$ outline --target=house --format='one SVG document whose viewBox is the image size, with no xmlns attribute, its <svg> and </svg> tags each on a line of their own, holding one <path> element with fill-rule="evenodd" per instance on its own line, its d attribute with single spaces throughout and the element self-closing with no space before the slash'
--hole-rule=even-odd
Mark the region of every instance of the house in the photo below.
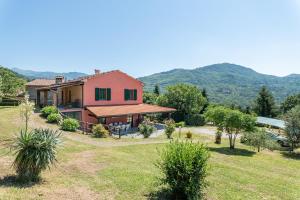
<svg viewBox="0 0 300 200">
<path fill-rule="evenodd" d="M 54 81 L 56 80 L 42 79 L 36 79 L 34 80 L 29 82 L 25 84 L 26 92 L 27 92 L 29 96 L 29 100 L 34 102 L 37 104 L 38 95 L 37 90 L 46 87 L 48 87 L 56 82 Z M 41 102 L 45 105 L 51 104 L 51 102 L 46 102 L 47 99 L 52 99 L 51 94 L 49 93 L 42 93 L 42 96 L 39 96 L 40 102 Z M 41 95 L 40 92 L 39 95 Z"/>
<path fill-rule="evenodd" d="M 96 124 L 95 123 L 109 124 L 118 122 L 129 123 L 135 128 L 142 121 L 145 114 L 170 113 L 175 111 L 175 109 L 153 105 L 143 104 L 143 83 L 140 81 L 118 70 L 101 73 L 99 70 L 95 70 L 95 74 L 68 81 L 64 81 L 63 77 L 56 77 L 55 83 L 47 87 L 42 87 L 37 90 L 37 94 L 45 93 L 51 93 L 52 99 L 44 100 L 44 102 L 50 102 L 59 108 L 60 112 L 66 116 L 78 119 L 79 121 Z M 44 104 L 40 97 L 37 101 L 38 105 Z M 42 97 L 40 94 L 36 96 Z"/>
</svg>

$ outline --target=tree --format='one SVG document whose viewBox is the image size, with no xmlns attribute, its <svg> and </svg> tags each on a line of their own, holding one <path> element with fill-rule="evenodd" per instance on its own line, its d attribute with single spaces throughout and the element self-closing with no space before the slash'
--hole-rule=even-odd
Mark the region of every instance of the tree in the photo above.
<svg viewBox="0 0 300 200">
<path fill-rule="evenodd" d="M 3 95 L 2 88 L 2 84 L 3 86 L 2 81 L 2 77 L 0 74 L 0 102 L 2 102 Z"/>
<path fill-rule="evenodd" d="M 24 91 L 26 80 L 19 75 L 10 70 L 0 66 L 0 75 L 2 79 L 2 83 L 1 90 L 3 94 L 4 97 L 12 97 L 16 96 L 20 93 L 24 92 Z"/>
<path fill-rule="evenodd" d="M 275 112 L 275 103 L 273 95 L 269 91 L 266 87 L 267 86 L 263 86 L 260 91 L 255 101 L 254 111 L 260 116 L 265 117 L 275 117 L 276 113 Z"/>
<path fill-rule="evenodd" d="M 259 152 L 264 148 L 272 150 L 278 147 L 278 145 L 275 141 L 271 140 L 267 133 L 264 129 L 258 129 L 252 132 L 248 132 L 244 133 L 243 138 L 243 139 L 245 142 L 245 144 L 249 145 L 257 149 L 258 153 Z"/>
<path fill-rule="evenodd" d="M 212 107 L 208 107 L 208 108 L 204 115 L 206 120 L 206 121 L 211 122 L 217 127 L 217 130 L 215 139 L 215 143 L 220 144 L 221 144 L 222 132 L 223 134 L 224 128 L 224 119 L 226 115 L 228 108 L 226 108 L 222 106 L 214 106 L 216 107 L 210 106 Z"/>
<path fill-rule="evenodd" d="M 30 102 L 29 100 L 29 96 L 27 95 L 25 95 L 25 99 L 24 100 L 20 105 L 20 113 L 23 120 L 24 118 L 25 122 L 25 131 L 26 133 L 28 129 L 28 125 L 30 117 L 32 114 L 34 110 L 34 103 Z"/>
<path fill-rule="evenodd" d="M 296 107 L 289 111 L 285 116 L 286 125 L 285 132 L 289 143 L 291 147 L 291 151 L 294 151 L 295 147 L 300 144 L 300 106 L 296 106 Z"/>
<path fill-rule="evenodd" d="M 251 116 L 252 115 L 245 114 L 237 110 L 235 110 L 227 109 L 226 112 L 225 117 L 223 122 L 224 128 L 229 138 L 230 148 L 233 149 L 235 148 L 235 142 L 238 135 L 239 134 L 243 131 L 247 132 L 251 132 L 254 131 L 256 121 L 255 117 Z"/>
<path fill-rule="evenodd" d="M 204 104 L 203 109 L 199 112 L 202 114 L 203 114 L 209 105 L 209 101 L 206 89 L 204 87 L 201 92 L 203 97 L 206 99 L 206 103 Z"/>
<path fill-rule="evenodd" d="M 143 95 L 143 103 L 150 104 L 156 104 L 157 98 L 158 98 L 156 94 L 148 92 L 144 92 Z"/>
<path fill-rule="evenodd" d="M 287 97 L 281 105 L 281 111 L 284 113 L 286 113 L 293 108 L 298 105 L 300 105 L 300 94 L 296 94 L 298 95 L 292 95 Z"/>
<path fill-rule="evenodd" d="M 165 106 L 174 108 L 178 111 L 172 114 L 172 118 L 176 121 L 185 121 L 186 117 L 189 115 L 195 114 L 199 114 L 206 102 L 206 100 L 202 95 L 200 90 L 195 86 L 187 84 L 179 84 L 167 87 L 166 92 L 165 94 L 159 96 L 157 103 L 162 106 Z"/>
<path fill-rule="evenodd" d="M 154 88 L 154 89 L 153 93 L 157 95 L 158 97 L 160 94 L 160 89 L 158 84 L 156 84 Z"/>
</svg>

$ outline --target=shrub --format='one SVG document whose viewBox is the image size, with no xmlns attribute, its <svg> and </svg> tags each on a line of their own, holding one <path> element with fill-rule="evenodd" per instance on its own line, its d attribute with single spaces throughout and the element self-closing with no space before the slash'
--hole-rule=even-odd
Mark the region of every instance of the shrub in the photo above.
<svg viewBox="0 0 300 200">
<path fill-rule="evenodd" d="M 192 134 L 189 130 L 186 134 L 186 138 L 191 139 L 192 138 Z"/>
<path fill-rule="evenodd" d="M 215 143 L 217 144 L 221 144 L 222 134 L 222 132 L 218 130 L 217 131 L 215 134 Z"/>
<path fill-rule="evenodd" d="M 151 123 L 149 119 L 145 119 L 138 127 L 140 134 L 141 134 L 145 137 L 143 138 L 148 138 L 154 131 L 155 129 L 153 125 Z"/>
<path fill-rule="evenodd" d="M 61 124 L 61 126 L 62 130 L 67 131 L 72 131 L 72 132 L 76 131 L 77 127 L 78 129 L 80 125 L 79 124 L 78 120 L 71 118 L 66 118 L 68 119 L 64 119 Z"/>
<path fill-rule="evenodd" d="M 47 122 L 52 123 L 60 123 L 62 119 L 62 116 L 58 113 L 50 113 L 52 114 L 48 115 L 47 120 Z"/>
<path fill-rule="evenodd" d="M 206 185 L 205 179 L 207 174 L 207 163 L 209 156 L 208 150 L 203 144 L 188 142 L 189 141 L 183 142 L 175 141 L 167 145 L 162 151 L 160 156 L 160 160 L 157 165 L 163 174 L 163 178 L 161 180 L 162 184 L 167 184 L 169 187 L 174 198 L 172 199 L 201 199 L 203 196 L 203 191 Z"/>
<path fill-rule="evenodd" d="M 185 122 L 184 121 L 180 121 L 182 122 L 175 123 L 175 127 L 177 128 L 181 127 L 185 127 Z"/>
<path fill-rule="evenodd" d="M 20 135 L 16 139 L 12 147 L 16 156 L 13 165 L 16 170 L 19 180 L 26 181 L 37 181 L 40 179 L 40 175 L 41 171 L 47 168 L 56 161 L 56 153 L 57 145 L 59 144 L 60 140 L 59 141 L 60 134 L 58 131 L 54 131 L 49 129 L 35 129 L 31 132 L 21 131 Z"/>
<path fill-rule="evenodd" d="M 203 115 L 199 114 L 190 114 L 192 115 L 188 115 L 185 120 L 187 125 L 196 126 L 201 126 L 205 125 L 205 119 Z"/>
<path fill-rule="evenodd" d="M 170 119 L 169 120 L 165 120 L 164 122 L 166 126 L 165 127 L 165 131 L 164 131 L 167 136 L 168 140 L 169 139 L 171 138 L 173 133 L 175 130 L 175 124 L 174 120 Z"/>
<path fill-rule="evenodd" d="M 99 138 L 108 137 L 109 133 L 102 124 L 96 124 L 98 125 L 94 125 L 92 129 L 92 135 L 95 137 Z"/>
<path fill-rule="evenodd" d="M 45 107 L 41 110 L 42 114 L 43 117 L 47 118 L 48 116 L 49 115 L 53 113 L 58 113 L 58 111 L 56 107 L 54 106 L 47 106 Z"/>
</svg>

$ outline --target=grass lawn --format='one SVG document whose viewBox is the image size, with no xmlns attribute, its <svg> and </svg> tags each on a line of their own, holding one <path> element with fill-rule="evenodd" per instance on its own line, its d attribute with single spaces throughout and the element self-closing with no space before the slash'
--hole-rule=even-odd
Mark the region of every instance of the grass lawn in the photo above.
<svg viewBox="0 0 300 200">
<path fill-rule="evenodd" d="M 120 139 L 122 140 L 93 138 L 77 133 L 64 133 L 63 142 L 58 155 L 58 164 L 42 174 L 43 179 L 41 183 L 30 185 L 17 185 L 13 180 L 14 171 L 11 167 L 13 157 L 7 148 L 0 142 L 0 199 L 107 199 L 149 199 L 151 194 L 159 193 L 160 187 L 155 184 L 160 174 L 154 164 L 158 158 L 158 150 L 164 146 L 167 139 L 162 137 L 154 139 Z M 206 191 L 207 199 L 292 199 L 300 199 L 300 156 L 289 157 L 281 152 L 264 151 L 260 153 L 256 153 L 248 147 L 237 143 L 237 150 L 231 151 L 228 147 L 228 141 L 223 139 L 222 145 L 214 145 L 212 136 L 198 135 L 192 140 L 207 143 L 211 153 L 208 181 L 209 185 Z M 12 137 L 22 126 L 17 108 L 0 107 L 0 139 Z M 56 126 L 45 124 L 44 120 L 35 115 L 32 121 L 32 126 L 56 128 Z M 148 140 L 151 144 L 145 144 Z"/>
</svg>

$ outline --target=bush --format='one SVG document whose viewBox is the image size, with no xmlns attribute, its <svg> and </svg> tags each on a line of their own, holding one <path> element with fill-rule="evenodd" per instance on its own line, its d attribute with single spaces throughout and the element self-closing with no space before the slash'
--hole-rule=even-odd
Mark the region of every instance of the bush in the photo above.
<svg viewBox="0 0 300 200">
<path fill-rule="evenodd" d="M 146 119 L 138 126 L 138 127 L 140 134 L 141 134 L 145 137 L 143 138 L 148 138 L 154 131 L 155 129 L 153 125 L 151 124 L 150 120 Z"/>
<path fill-rule="evenodd" d="M 43 117 L 47 118 L 48 116 L 49 115 L 53 113 L 58 113 L 58 111 L 56 107 L 54 106 L 47 106 L 45 107 L 41 110 L 42 114 Z"/>
<path fill-rule="evenodd" d="M 52 114 L 48 115 L 47 120 L 47 122 L 52 123 L 60 123 L 62 119 L 62 116 L 58 113 L 50 113 Z"/>
<path fill-rule="evenodd" d="M 75 129 L 78 129 L 80 125 L 79 124 L 78 120 L 71 118 L 66 118 L 68 119 L 64 119 L 61 124 L 61 126 L 62 130 L 67 131 L 71 131 L 73 132 L 77 130 Z"/>
<path fill-rule="evenodd" d="M 167 184 L 169 187 L 173 196 L 175 196 L 171 199 L 201 199 L 203 196 L 203 191 L 206 185 L 205 179 L 207 174 L 207 163 L 209 156 L 208 150 L 203 144 L 188 142 L 189 141 L 183 142 L 175 141 L 167 145 L 162 151 L 160 157 L 161 158 L 157 165 L 162 172 L 163 173 L 162 184 Z"/>
<path fill-rule="evenodd" d="M 24 181 L 37 181 L 40 179 L 40 175 L 41 171 L 47 168 L 56 161 L 56 153 L 57 145 L 59 144 L 60 140 L 59 141 L 60 134 L 58 131 L 54 131 L 49 129 L 35 129 L 31 132 L 22 131 L 14 143 L 12 148 L 15 152 L 16 156 L 13 165 L 16 170 L 19 180 Z"/>
<path fill-rule="evenodd" d="M 205 125 L 205 119 L 203 115 L 199 114 L 190 114 L 192 115 L 188 115 L 185 120 L 187 125 L 196 126 L 201 126 Z"/>
<path fill-rule="evenodd" d="M 109 135 L 109 131 L 105 129 L 105 127 L 101 124 L 96 124 L 98 125 L 94 125 L 92 129 L 92 133 L 93 137 L 101 138 L 108 137 Z"/>
<path fill-rule="evenodd" d="M 186 138 L 191 139 L 192 138 L 192 134 L 189 130 L 186 134 Z"/>
<path fill-rule="evenodd" d="M 173 133 L 175 130 L 175 124 L 174 120 L 170 119 L 169 120 L 165 120 L 164 122 L 166 126 L 165 127 L 165 131 L 164 131 L 167 136 L 168 140 L 169 139 L 171 138 Z"/>
<path fill-rule="evenodd" d="M 177 128 L 181 127 L 185 127 L 185 122 L 184 121 L 180 121 L 182 122 L 175 123 L 175 127 Z"/>
</svg>

